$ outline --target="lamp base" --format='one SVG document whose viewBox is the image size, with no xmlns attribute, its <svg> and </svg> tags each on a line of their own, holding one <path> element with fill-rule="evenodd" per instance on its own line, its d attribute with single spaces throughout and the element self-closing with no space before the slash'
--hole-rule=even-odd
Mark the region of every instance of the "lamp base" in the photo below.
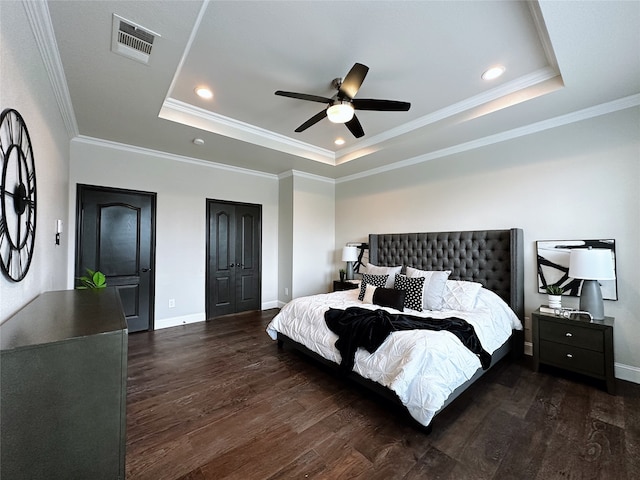
<svg viewBox="0 0 640 480">
<path fill-rule="evenodd" d="M 587 311 L 591 314 L 594 320 L 600 320 L 604 319 L 604 311 L 603 300 L 600 285 L 597 280 L 583 280 L 580 296 L 580 302 L 579 306 L 580 310 Z"/>
<path fill-rule="evenodd" d="M 354 279 L 354 275 L 353 262 L 349 261 L 347 261 L 346 264 L 347 264 L 346 279 L 348 280 L 352 280 Z"/>
</svg>

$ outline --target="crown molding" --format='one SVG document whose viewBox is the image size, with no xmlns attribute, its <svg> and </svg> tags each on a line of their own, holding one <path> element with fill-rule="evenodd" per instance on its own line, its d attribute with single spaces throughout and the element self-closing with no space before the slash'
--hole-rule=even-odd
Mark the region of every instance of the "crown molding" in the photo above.
<svg viewBox="0 0 640 480">
<path fill-rule="evenodd" d="M 527 2 L 536 30 L 549 65 L 560 72 L 558 64 L 544 19 L 539 1 L 532 1 Z"/>
<path fill-rule="evenodd" d="M 502 85 L 449 106 L 391 129 L 362 141 L 352 147 L 343 149 L 337 152 L 336 165 L 363 156 L 358 154 L 362 150 L 371 149 L 375 151 L 375 146 L 382 143 L 413 131 L 455 116 L 462 113 L 467 112 L 515 94 L 519 95 L 519 102 L 511 102 L 509 106 L 534 98 L 543 94 L 549 93 L 548 89 L 543 92 L 539 90 L 539 86 L 559 77 L 558 69 L 548 66 L 513 80 Z M 557 90 L 562 82 L 558 82 Z M 525 92 L 531 92 L 527 96 Z"/>
<path fill-rule="evenodd" d="M 537 88 L 546 82 L 560 78 L 558 71 L 552 67 L 546 67 L 455 104 L 361 141 L 349 148 L 339 150 L 335 152 L 293 139 L 289 137 L 197 107 L 169 97 L 165 99 L 159 114 L 160 118 L 272 149 L 334 166 L 368 155 L 383 148 L 381 144 L 402 135 L 501 99 L 517 93 L 521 102 L 549 92 L 548 88 L 543 92 Z M 554 89 L 561 88 L 561 80 Z M 532 94 L 522 95 L 528 91 Z"/>
<path fill-rule="evenodd" d="M 78 135 L 79 131 L 67 84 L 66 78 L 62 64 L 47 3 L 43 1 L 32 1 L 24 0 L 23 3 L 28 20 L 50 81 L 53 92 L 68 135 L 70 139 Z"/>
<path fill-rule="evenodd" d="M 299 141 L 277 133 L 194 106 L 172 98 L 166 98 L 159 113 L 160 118 L 250 143 L 334 166 L 335 162 L 335 155 L 332 151 Z"/>
<path fill-rule="evenodd" d="M 301 177 L 336 184 L 344 183 L 414 165 L 510 140 L 520 137 L 619 111 L 640 106 L 640 93 L 539 122 L 475 140 L 456 145 L 381 167 L 376 168 L 360 173 L 334 179 L 294 170 L 290 170 L 277 175 L 260 172 L 254 170 L 217 163 L 121 143 L 79 135 L 71 140 L 74 142 L 115 149 L 131 153 L 152 156 L 180 162 L 275 180 L 280 180 L 290 177 Z"/>
<path fill-rule="evenodd" d="M 107 148 L 110 148 L 130 153 L 137 154 L 159 158 L 211 168 L 260 177 L 274 180 L 278 180 L 278 175 L 266 173 L 240 167 L 232 166 L 211 161 L 197 159 L 193 158 L 151 149 L 86 136 L 78 135 L 70 141 L 72 142 Z"/>
<path fill-rule="evenodd" d="M 640 106 L 640 94 L 636 94 L 570 113 L 485 137 L 456 145 L 414 157 L 385 166 L 376 168 L 360 173 L 341 177 L 335 180 L 337 184 L 351 181 L 410 166 L 436 159 L 499 143 L 546 130 L 559 127 L 630 108 Z"/>
<path fill-rule="evenodd" d="M 316 181 L 319 181 L 335 185 L 336 181 L 335 179 L 296 170 L 290 170 L 285 172 L 278 174 L 278 179 L 281 180 L 291 177 L 295 177 L 304 178 Z"/>
</svg>

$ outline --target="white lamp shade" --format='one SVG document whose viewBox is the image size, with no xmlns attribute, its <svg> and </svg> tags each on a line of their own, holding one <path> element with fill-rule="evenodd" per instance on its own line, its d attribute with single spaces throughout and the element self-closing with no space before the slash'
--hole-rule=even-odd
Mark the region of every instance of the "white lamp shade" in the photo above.
<svg viewBox="0 0 640 480">
<path fill-rule="evenodd" d="M 350 102 L 342 101 L 344 102 L 336 103 L 327 109 L 327 116 L 330 121 L 334 123 L 344 123 L 348 122 L 353 118 L 354 114 L 354 108 Z"/>
<path fill-rule="evenodd" d="M 343 248 L 342 255 L 342 261 L 349 262 L 354 262 L 358 260 L 358 256 L 357 247 L 351 246 L 346 246 Z"/>
<path fill-rule="evenodd" d="M 607 249 L 591 249 L 575 248 L 570 251 L 569 277 L 579 279 L 602 280 L 615 280 L 615 275 L 611 251 Z"/>
</svg>

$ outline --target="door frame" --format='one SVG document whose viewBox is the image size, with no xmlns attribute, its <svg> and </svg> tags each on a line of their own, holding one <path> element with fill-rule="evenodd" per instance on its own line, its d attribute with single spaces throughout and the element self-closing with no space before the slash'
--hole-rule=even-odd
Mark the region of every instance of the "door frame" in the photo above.
<svg viewBox="0 0 640 480">
<path fill-rule="evenodd" d="M 81 241 L 82 211 L 81 204 L 82 192 L 85 190 L 91 190 L 104 193 L 125 194 L 131 194 L 149 197 L 151 204 L 151 226 L 150 265 L 151 271 L 149 287 L 150 292 L 149 305 L 149 331 L 155 331 L 155 301 L 156 257 L 156 219 L 157 193 L 144 191 L 77 183 L 76 186 L 76 217 L 74 263 L 74 286 L 75 284 L 75 278 L 84 274 L 84 272 L 79 273 L 80 260 L 79 256 Z"/>
<path fill-rule="evenodd" d="M 209 321 L 211 313 L 209 308 L 211 297 L 211 291 L 209 265 L 209 260 L 211 252 L 210 223 L 210 205 L 215 203 L 232 205 L 237 206 L 243 206 L 258 207 L 260 214 L 260 240 L 259 283 L 259 293 L 261 298 L 262 290 L 262 262 L 263 256 L 262 247 L 263 205 L 249 202 L 239 202 L 209 198 L 205 198 L 206 230 L 206 237 L 205 241 L 206 245 L 205 262 L 205 321 Z"/>
</svg>

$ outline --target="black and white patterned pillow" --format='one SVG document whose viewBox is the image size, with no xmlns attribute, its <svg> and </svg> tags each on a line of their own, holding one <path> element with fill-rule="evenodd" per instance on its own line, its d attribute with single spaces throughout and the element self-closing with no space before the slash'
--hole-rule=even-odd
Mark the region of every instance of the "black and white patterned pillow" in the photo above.
<svg viewBox="0 0 640 480">
<path fill-rule="evenodd" d="M 388 275 L 382 275 L 366 274 L 362 274 L 361 286 L 358 298 L 361 302 L 364 298 L 367 283 L 376 287 L 384 287 L 388 277 Z"/>
<path fill-rule="evenodd" d="M 423 291 L 425 279 L 424 277 L 407 277 L 406 275 L 396 274 L 394 288 L 396 289 L 405 291 L 405 307 L 417 311 L 422 311 L 423 303 Z"/>
</svg>

